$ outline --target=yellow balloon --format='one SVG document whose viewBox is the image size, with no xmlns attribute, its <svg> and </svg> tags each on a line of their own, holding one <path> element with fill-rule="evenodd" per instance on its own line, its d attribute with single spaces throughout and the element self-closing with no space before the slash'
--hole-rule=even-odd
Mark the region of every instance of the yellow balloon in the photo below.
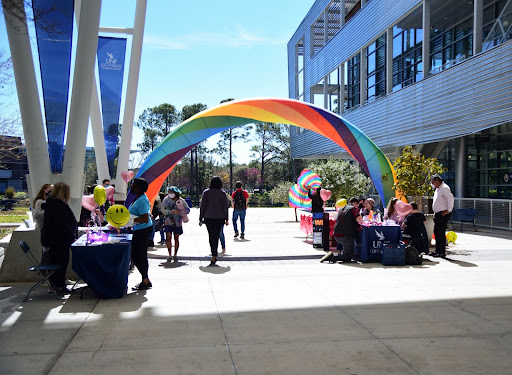
<svg viewBox="0 0 512 375">
<path fill-rule="evenodd" d="M 115 227 L 121 227 L 127 224 L 129 220 L 130 216 L 129 210 L 125 206 L 118 204 L 109 207 L 106 214 L 106 219 L 109 224 Z"/>
<path fill-rule="evenodd" d="M 105 188 L 102 186 L 96 186 L 94 189 L 93 194 L 94 192 L 94 199 L 97 204 L 101 206 L 102 205 L 104 205 L 107 199 Z"/>
<path fill-rule="evenodd" d="M 338 200 L 335 205 L 336 209 L 342 208 L 347 204 L 347 200 L 343 198 L 343 199 Z"/>
<path fill-rule="evenodd" d="M 457 238 L 457 234 L 455 232 L 451 231 L 450 231 L 446 233 L 446 238 L 449 244 L 450 242 L 454 244 Z"/>
</svg>

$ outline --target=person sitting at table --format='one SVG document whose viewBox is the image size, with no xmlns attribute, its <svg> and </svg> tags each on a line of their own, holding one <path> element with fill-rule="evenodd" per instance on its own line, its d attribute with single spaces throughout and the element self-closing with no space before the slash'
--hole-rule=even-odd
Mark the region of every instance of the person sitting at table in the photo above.
<svg viewBox="0 0 512 375">
<path fill-rule="evenodd" d="M 418 207 L 416 203 L 410 203 L 413 209 L 411 213 L 407 215 L 407 216 L 402 224 L 403 234 L 411 237 L 411 245 L 415 247 L 418 251 L 418 253 L 422 253 L 429 254 L 429 249 L 428 238 L 425 225 L 426 225 L 426 218 L 423 213 L 419 212 Z"/>
<path fill-rule="evenodd" d="M 363 212 L 362 211 L 362 216 L 367 218 L 369 221 L 374 220 L 378 220 L 382 217 L 381 216 L 380 210 L 374 207 L 375 203 L 374 199 L 368 197 L 365 201 L 365 208 Z"/>
<path fill-rule="evenodd" d="M 349 204 L 339 209 L 334 229 L 333 236 L 338 244 L 337 253 L 341 247 L 343 249 L 341 255 L 335 257 L 332 251 L 328 253 L 321 259 L 321 263 L 326 260 L 330 262 L 335 262 L 338 260 L 345 262 L 350 262 L 354 252 L 355 243 L 360 229 L 360 225 L 363 221 L 358 208 L 358 199 L 354 197 L 350 199 Z"/>
<path fill-rule="evenodd" d="M 70 186 L 62 182 L 54 184 L 52 194 L 42 205 L 44 212 L 43 226 L 41 232 L 41 242 L 44 248 L 49 249 L 43 253 L 42 264 L 53 264 L 62 266 L 62 268 L 54 273 L 50 278 L 58 293 L 63 294 L 69 294 L 70 290 L 66 286 L 66 279 L 65 275 L 69 261 L 69 252 L 71 244 L 77 239 L 77 221 L 68 203 L 70 199 Z"/>
<path fill-rule="evenodd" d="M 399 214 L 397 210 L 396 205 L 398 201 L 398 198 L 394 197 L 392 197 L 389 201 L 387 208 L 384 209 L 384 220 L 392 220 L 396 223 L 400 225 L 401 225 L 404 219 Z"/>
<path fill-rule="evenodd" d="M 135 201 L 130 205 L 129 210 L 130 214 L 135 216 L 133 229 L 132 244 L 132 259 L 134 264 L 142 275 L 142 281 L 131 290 L 145 290 L 151 288 L 152 284 L 148 277 L 148 271 L 149 265 L 147 256 L 148 244 L 148 239 L 152 232 L 153 228 L 150 216 L 151 206 L 148 198 L 145 193 L 148 189 L 148 182 L 143 178 L 135 178 L 130 191 L 135 195 Z"/>
</svg>

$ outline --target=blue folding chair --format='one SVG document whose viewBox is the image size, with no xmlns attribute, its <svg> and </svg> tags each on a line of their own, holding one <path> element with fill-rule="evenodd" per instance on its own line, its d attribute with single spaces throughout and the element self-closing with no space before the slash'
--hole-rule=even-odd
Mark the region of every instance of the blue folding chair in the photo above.
<svg viewBox="0 0 512 375">
<path fill-rule="evenodd" d="M 31 287 L 23 301 L 24 302 L 28 299 L 29 295 L 40 285 L 45 282 L 49 288 L 56 298 L 61 299 L 55 287 L 50 280 L 50 278 L 54 273 L 63 267 L 59 265 L 41 265 L 30 251 L 30 247 L 28 245 L 25 241 L 20 241 L 19 244 L 21 248 L 30 261 L 34 265 L 28 269 L 29 271 L 36 272 L 40 276 L 40 280 L 36 284 Z"/>
</svg>

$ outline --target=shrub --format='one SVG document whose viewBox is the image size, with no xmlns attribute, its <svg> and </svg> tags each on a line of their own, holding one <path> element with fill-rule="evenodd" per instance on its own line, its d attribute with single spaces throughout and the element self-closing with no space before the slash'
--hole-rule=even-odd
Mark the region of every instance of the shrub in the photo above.
<svg viewBox="0 0 512 375">
<path fill-rule="evenodd" d="M 280 203 L 284 205 L 288 204 L 288 196 L 290 188 L 294 185 L 292 184 L 294 183 L 285 181 L 280 183 L 272 189 L 269 193 L 269 195 L 272 200 L 274 204 Z"/>
<path fill-rule="evenodd" d="M 15 189 L 12 187 L 7 187 L 5 190 L 4 194 L 6 198 L 11 199 L 13 199 L 15 193 Z"/>
<path fill-rule="evenodd" d="M 21 191 L 23 192 L 17 192 L 14 194 L 14 198 L 20 200 L 24 200 L 29 198 L 28 195 L 28 193 Z"/>
</svg>

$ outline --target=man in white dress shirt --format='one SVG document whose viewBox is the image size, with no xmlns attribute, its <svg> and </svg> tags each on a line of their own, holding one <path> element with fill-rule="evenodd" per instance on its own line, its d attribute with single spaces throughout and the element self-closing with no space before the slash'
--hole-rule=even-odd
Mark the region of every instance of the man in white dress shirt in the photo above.
<svg viewBox="0 0 512 375">
<path fill-rule="evenodd" d="M 454 207 L 454 197 L 449 187 L 437 173 L 431 179 L 431 184 L 435 190 L 432 207 L 435 214 L 434 217 L 434 232 L 436 244 L 436 248 L 435 253 L 431 254 L 435 257 L 440 257 L 445 258 L 446 254 L 445 252 L 446 244 L 446 231 L 447 225 Z"/>
</svg>

